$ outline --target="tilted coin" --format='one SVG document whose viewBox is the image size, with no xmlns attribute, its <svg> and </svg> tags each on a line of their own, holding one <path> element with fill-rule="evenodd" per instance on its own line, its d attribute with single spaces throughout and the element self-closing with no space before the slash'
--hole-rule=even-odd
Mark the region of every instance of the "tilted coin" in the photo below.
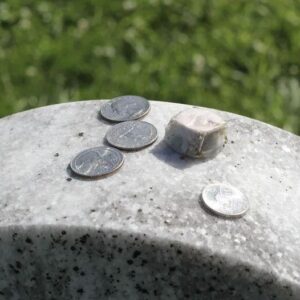
<svg viewBox="0 0 300 300">
<path fill-rule="evenodd" d="M 99 147 L 88 149 L 78 154 L 71 162 L 70 166 L 73 172 L 79 175 L 87 177 L 97 177 L 109 174 L 115 171 L 121 167 L 123 163 L 124 159 L 123 154 L 118 150 L 110 147 L 102 146 Z"/>
<path fill-rule="evenodd" d="M 132 120 L 136 120 L 142 117 L 148 113 L 150 109 L 150 105 L 149 101 L 142 97 L 129 95 L 127 96 L 121 96 L 113 99 L 105 103 L 101 108 L 101 114 L 105 119 L 116 122 L 120 122 Z"/>
<path fill-rule="evenodd" d="M 138 150 L 143 148 L 153 143 L 157 138 L 157 131 L 155 127 L 151 124 L 143 121 L 128 121 L 115 125 L 109 129 L 106 135 L 106 139 L 108 143 L 117 148 L 125 150 Z"/>
<path fill-rule="evenodd" d="M 203 189 L 202 196 L 202 200 L 205 206 L 210 210 L 217 215 L 224 217 L 240 217 L 246 213 L 249 208 L 249 203 L 247 198 L 239 190 L 232 186 L 228 184 L 222 183 L 218 183 L 214 184 L 210 184 Z"/>
</svg>

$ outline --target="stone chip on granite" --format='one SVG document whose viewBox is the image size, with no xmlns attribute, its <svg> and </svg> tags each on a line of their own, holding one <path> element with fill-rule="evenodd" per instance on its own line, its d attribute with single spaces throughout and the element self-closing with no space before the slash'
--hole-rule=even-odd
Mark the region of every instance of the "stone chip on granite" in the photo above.
<svg viewBox="0 0 300 300">
<path fill-rule="evenodd" d="M 182 111 L 171 119 L 166 129 L 165 138 L 166 143 L 177 152 L 183 155 L 195 158 L 200 158 L 204 159 L 213 158 L 222 149 L 225 142 L 225 134 L 226 124 L 222 118 L 215 113 L 208 110 L 208 109 L 193 108 Z"/>
</svg>

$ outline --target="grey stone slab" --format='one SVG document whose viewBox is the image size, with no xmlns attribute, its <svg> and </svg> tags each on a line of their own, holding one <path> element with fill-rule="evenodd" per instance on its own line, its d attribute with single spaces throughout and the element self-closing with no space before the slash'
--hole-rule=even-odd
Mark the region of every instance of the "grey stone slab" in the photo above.
<svg viewBox="0 0 300 300">
<path fill-rule="evenodd" d="M 300 299 L 300 137 L 255 120 L 216 110 L 227 121 L 228 142 L 215 159 L 204 161 L 185 159 L 167 147 L 163 141 L 164 129 L 171 117 L 189 106 L 151 101 L 151 111 L 144 120 L 156 125 L 160 139 L 148 148 L 138 152 L 126 153 L 123 167 L 112 176 L 97 180 L 82 179 L 71 175 L 68 165 L 73 157 L 82 150 L 104 144 L 104 136 L 111 125 L 100 118 L 98 113 L 103 101 L 87 101 L 51 106 L 28 111 L 0 119 L 0 158 L 0 299 L 226 299 Z M 249 199 L 250 209 L 243 218 L 235 220 L 221 219 L 203 210 L 199 203 L 199 197 L 205 185 L 214 182 L 227 182 L 242 191 Z"/>
</svg>

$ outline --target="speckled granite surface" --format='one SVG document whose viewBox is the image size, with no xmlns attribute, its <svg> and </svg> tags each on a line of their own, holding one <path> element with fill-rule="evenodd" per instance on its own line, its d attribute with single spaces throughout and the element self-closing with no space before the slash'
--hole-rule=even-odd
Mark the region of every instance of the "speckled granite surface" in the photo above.
<svg viewBox="0 0 300 300">
<path fill-rule="evenodd" d="M 228 142 L 222 152 L 213 160 L 202 162 L 182 158 L 163 144 L 164 128 L 171 116 L 188 107 L 184 105 L 152 102 L 152 111 L 143 119 L 157 126 L 160 137 L 157 143 L 142 151 L 126 153 L 124 166 L 114 175 L 100 180 L 84 180 L 72 176 L 68 168 L 69 161 L 83 149 L 100 145 L 110 124 L 97 118 L 102 101 L 88 101 L 46 107 L 14 115 L 0 120 L 0 161 L 0 299 L 209 299 L 300 299 L 300 138 L 287 132 L 260 122 L 228 113 L 218 112 L 228 123 Z M 224 220 L 208 214 L 199 206 L 199 196 L 206 183 L 225 181 L 237 187 L 249 197 L 251 208 L 244 218 L 236 220 Z"/>
</svg>

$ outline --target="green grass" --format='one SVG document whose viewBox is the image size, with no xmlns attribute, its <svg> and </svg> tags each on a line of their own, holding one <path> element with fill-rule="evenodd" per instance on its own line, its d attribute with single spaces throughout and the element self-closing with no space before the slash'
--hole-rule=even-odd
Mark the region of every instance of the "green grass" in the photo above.
<svg viewBox="0 0 300 300">
<path fill-rule="evenodd" d="M 239 113 L 300 133 L 300 0 L 247 0 L 243 1 L 217 0 L 127 0 L 123 1 L 95 0 L 52 1 L 28 0 L 10 0 L 0 3 L 0 116 L 34 107 L 71 100 L 109 98 L 125 94 L 137 94 L 148 98 L 201 105 Z"/>
</svg>

